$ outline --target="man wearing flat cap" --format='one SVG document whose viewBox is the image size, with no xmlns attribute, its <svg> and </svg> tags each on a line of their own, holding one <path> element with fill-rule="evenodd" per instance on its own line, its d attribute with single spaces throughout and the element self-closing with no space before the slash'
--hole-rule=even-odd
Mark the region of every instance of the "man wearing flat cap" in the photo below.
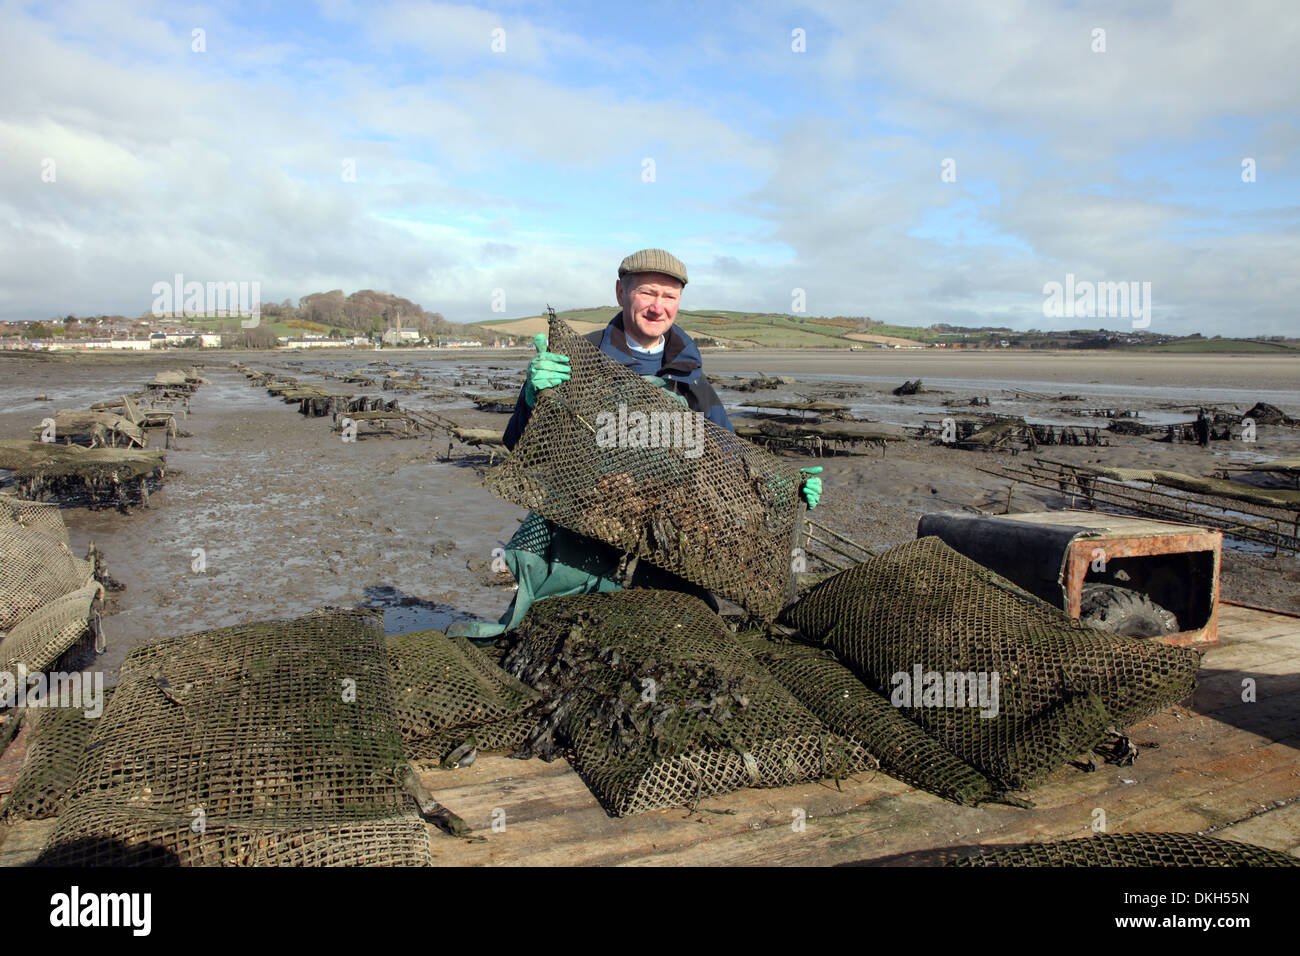
<svg viewBox="0 0 1300 956">
<path fill-rule="evenodd" d="M 644 249 L 626 257 L 620 265 L 614 291 L 621 310 L 604 329 L 585 336 L 606 355 L 675 396 L 722 428 L 734 431 L 720 398 L 703 374 L 699 349 L 688 334 L 674 325 L 688 273 L 682 262 L 663 249 Z M 486 638 L 517 627 L 533 602 L 544 597 L 611 590 L 624 586 L 670 589 L 695 594 L 716 607 L 716 602 L 706 590 L 647 563 L 640 563 L 630 581 L 619 581 L 617 571 L 622 555 L 613 547 L 559 527 L 532 512 L 504 550 L 505 560 L 519 585 L 516 597 L 498 624 L 463 622 L 451 625 L 447 634 Z M 569 357 L 547 351 L 544 334 L 536 337 L 538 352 L 527 368 L 526 380 L 503 438 L 506 446 L 512 450 L 528 425 L 538 392 L 560 384 L 569 378 Z M 801 493 L 810 508 L 816 505 L 821 489 L 821 478 L 809 477 L 801 484 Z"/>
<path fill-rule="evenodd" d="M 614 291 L 621 310 L 602 331 L 591 333 L 585 337 L 612 359 L 685 399 L 691 410 L 703 412 L 708 419 L 723 428 L 734 431 L 721 401 L 703 373 L 701 353 L 691 338 L 674 324 L 687 276 L 685 264 L 662 249 L 645 249 L 627 256 L 620 265 Z M 513 448 L 526 427 L 537 391 L 560 384 L 568 378 L 568 358 L 541 350 L 529 366 L 527 380 L 503 438 L 507 448 Z"/>
</svg>

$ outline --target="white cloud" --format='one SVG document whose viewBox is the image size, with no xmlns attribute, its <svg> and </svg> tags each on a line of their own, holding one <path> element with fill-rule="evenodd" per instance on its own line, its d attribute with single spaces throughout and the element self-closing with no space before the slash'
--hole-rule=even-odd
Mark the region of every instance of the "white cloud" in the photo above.
<svg viewBox="0 0 1300 956">
<path fill-rule="evenodd" d="M 509 315 L 610 302 L 615 263 L 636 246 L 670 244 L 692 269 L 687 306 L 788 310 L 792 287 L 806 289 L 809 310 L 923 324 L 936 321 L 1041 325 L 1042 284 L 1072 271 L 1083 278 L 1152 281 L 1158 311 L 1202 331 L 1290 332 L 1297 295 L 1294 178 L 1300 137 L 1293 115 L 1300 91 L 1291 59 L 1299 27 L 1280 5 L 1252 4 L 1244 15 L 1210 4 L 1045 9 L 1026 3 L 980 11 L 963 4 L 901 5 L 869 18 L 859 5 L 814 4 L 807 55 L 789 53 L 790 16 L 763 7 L 723 28 L 672 35 L 655 57 L 639 36 L 586 37 L 541 18 L 448 4 L 323 5 L 332 25 L 357 30 L 356 49 L 315 48 L 306 36 L 259 36 L 206 7 L 156 13 L 146 4 L 79 4 L 54 8 L 43 21 L 11 7 L 0 43 L 0 142 L 0 315 L 43 319 L 58 312 L 143 311 L 151 284 L 179 272 L 201 279 L 260 280 L 267 300 L 338 287 L 392 290 L 456 319 L 489 318 L 492 289 L 506 289 Z M 1214 192 L 1178 192 L 1173 171 L 1124 168 L 1134 149 L 1187 144 L 1187 164 L 1210 162 L 1226 184 L 1255 190 L 1248 210 L 1223 205 Z M 745 87 L 746 77 L 787 83 L 797 110 Z M 961 223 L 958 239 L 919 238 L 933 217 Z M 710 70 L 736 80 L 694 89 L 670 81 Z M 1257 123 L 1249 142 L 1226 140 L 1216 123 Z M 207 28 L 209 54 L 189 52 L 189 23 Z M 1259 183 L 1239 184 L 1240 156 L 1258 160 Z M 1106 26 L 1107 53 L 1088 51 L 1091 26 Z M 577 62 L 601 79 L 576 83 L 562 67 Z M 507 54 L 490 53 L 491 29 L 505 26 Z M 940 182 L 940 162 L 957 159 L 958 182 Z M 658 182 L 639 182 L 644 157 L 656 159 Z M 40 161 L 55 158 L 58 181 L 41 182 Z M 342 160 L 356 160 L 357 183 L 341 181 Z M 1192 230 L 1203 219 L 1232 227 Z"/>
</svg>

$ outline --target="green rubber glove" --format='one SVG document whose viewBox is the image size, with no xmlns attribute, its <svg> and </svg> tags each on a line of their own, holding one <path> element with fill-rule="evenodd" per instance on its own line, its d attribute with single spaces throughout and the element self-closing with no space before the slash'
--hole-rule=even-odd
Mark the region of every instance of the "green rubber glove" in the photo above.
<svg viewBox="0 0 1300 956">
<path fill-rule="evenodd" d="M 641 375 L 640 377 L 649 384 L 660 389 L 683 406 L 690 407 L 685 396 L 677 393 L 669 382 L 660 376 L 648 375 Z"/>
<path fill-rule="evenodd" d="M 802 482 L 801 489 L 801 494 L 808 506 L 809 510 L 815 509 L 818 503 L 822 489 L 822 479 L 818 477 L 809 477 Z M 823 470 L 821 466 L 800 469 L 801 474 L 807 474 L 813 476 L 819 475 Z"/>
<path fill-rule="evenodd" d="M 534 405 L 537 393 L 544 389 L 557 386 L 570 378 L 570 368 L 568 356 L 547 351 L 547 337 L 543 332 L 534 337 L 534 344 L 538 352 L 527 367 L 525 391 L 525 401 L 530 408 Z"/>
</svg>

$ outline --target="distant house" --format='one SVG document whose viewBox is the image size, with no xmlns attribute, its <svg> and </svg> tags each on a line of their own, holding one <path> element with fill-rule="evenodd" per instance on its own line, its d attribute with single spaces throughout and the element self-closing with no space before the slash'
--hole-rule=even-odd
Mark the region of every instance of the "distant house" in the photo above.
<svg viewBox="0 0 1300 956">
<path fill-rule="evenodd" d="M 281 347 L 292 349 L 319 348 L 335 348 L 352 347 L 353 343 L 347 339 L 331 339 L 321 336 L 306 336 L 294 338 L 280 338 Z"/>
<path fill-rule="evenodd" d="M 152 347 L 150 340 L 145 338 L 135 339 L 128 338 L 116 339 L 93 338 L 66 342 L 53 341 L 47 347 L 51 350 L 107 349 L 116 350 L 148 350 Z"/>
<path fill-rule="evenodd" d="M 387 329 L 382 336 L 382 341 L 385 346 L 410 345 L 420 342 L 422 338 L 418 330 L 406 329 Z"/>
</svg>

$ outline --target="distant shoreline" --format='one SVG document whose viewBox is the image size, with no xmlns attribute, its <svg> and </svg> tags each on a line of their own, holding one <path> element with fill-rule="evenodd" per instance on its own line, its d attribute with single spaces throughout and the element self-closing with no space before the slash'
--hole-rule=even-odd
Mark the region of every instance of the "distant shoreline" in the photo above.
<svg viewBox="0 0 1300 956">
<path fill-rule="evenodd" d="M 202 364 L 204 360 L 270 357 L 339 355 L 392 357 L 402 355 L 449 358 L 459 355 L 502 355 L 531 353 L 532 345 L 500 347 L 424 348 L 277 348 L 271 349 L 231 348 L 133 350 L 110 350 L 101 348 L 19 349 L 0 349 L 0 358 L 39 357 L 46 360 L 77 359 L 150 361 L 165 357 L 189 364 Z M 1165 355 L 1175 358 L 1194 355 L 1226 356 L 1263 359 L 1300 359 L 1300 349 L 1228 349 L 1151 346 L 1133 346 L 1099 349 L 1078 348 L 1056 349 L 1015 347 L 997 348 L 980 347 L 938 348 L 933 346 L 853 349 L 833 346 L 790 346 L 780 347 L 753 345 L 749 346 L 701 346 L 701 351 L 708 354 L 803 353 L 825 355 L 917 355 L 936 356 L 969 354 L 982 355 L 1025 354 L 1045 356 L 1090 355 Z"/>
</svg>

